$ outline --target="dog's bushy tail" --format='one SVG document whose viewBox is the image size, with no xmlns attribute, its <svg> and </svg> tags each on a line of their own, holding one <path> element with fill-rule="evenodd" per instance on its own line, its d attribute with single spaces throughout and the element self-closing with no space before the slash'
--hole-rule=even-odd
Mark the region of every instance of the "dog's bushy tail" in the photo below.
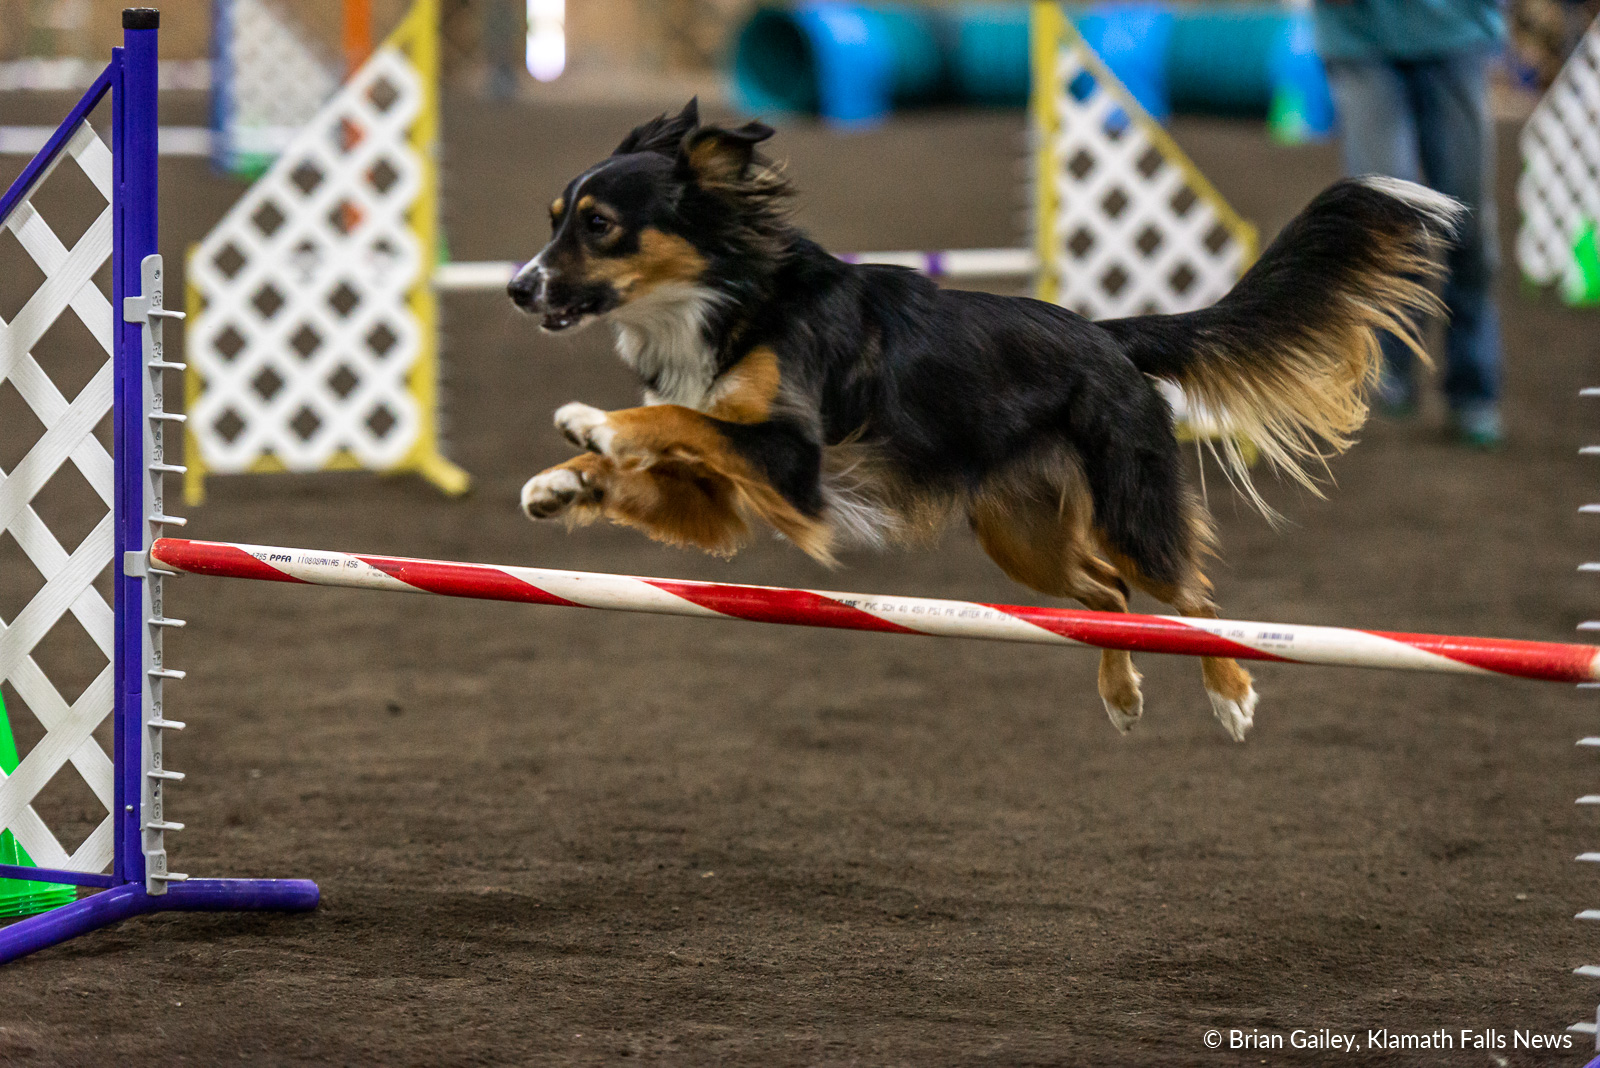
<svg viewBox="0 0 1600 1068">
<path fill-rule="evenodd" d="M 1368 414 L 1366 395 L 1381 371 L 1380 334 L 1394 333 L 1426 362 L 1419 336 L 1419 319 L 1444 309 L 1430 287 L 1443 273 L 1443 258 L 1465 209 L 1459 202 L 1415 184 L 1391 178 L 1371 176 L 1338 182 L 1320 195 L 1286 227 L 1226 297 L 1213 306 L 1185 314 L 1103 321 L 1143 372 L 1175 382 L 1228 432 L 1212 445 L 1237 486 L 1270 519 L 1274 514 L 1252 485 L 1240 439 L 1249 441 L 1272 465 L 1320 495 L 1315 476 L 1329 458 L 1347 448 Z"/>
</svg>

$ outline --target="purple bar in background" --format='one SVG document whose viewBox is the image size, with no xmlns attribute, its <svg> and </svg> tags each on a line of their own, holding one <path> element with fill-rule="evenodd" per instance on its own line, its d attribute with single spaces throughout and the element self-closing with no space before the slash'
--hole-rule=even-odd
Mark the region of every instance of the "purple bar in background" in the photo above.
<svg viewBox="0 0 1600 1068">
<path fill-rule="evenodd" d="M 939 251 L 933 251 L 925 254 L 923 272 L 931 277 L 941 277 L 944 273 L 944 254 Z"/>
<path fill-rule="evenodd" d="M 4 219 L 27 194 L 32 184 L 57 156 L 79 124 L 95 107 L 112 86 L 117 64 L 114 59 L 101 73 L 40 150 L 0 198 L 0 219 Z"/>
<path fill-rule="evenodd" d="M 59 869 L 0 864 L 0 878 L 5 878 L 102 888 L 108 888 L 117 884 L 111 875 L 79 872 Z"/>
</svg>

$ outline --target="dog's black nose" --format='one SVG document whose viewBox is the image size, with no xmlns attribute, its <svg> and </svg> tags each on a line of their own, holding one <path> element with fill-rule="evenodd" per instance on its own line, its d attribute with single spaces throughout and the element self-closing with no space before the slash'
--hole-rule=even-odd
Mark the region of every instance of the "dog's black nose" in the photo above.
<svg viewBox="0 0 1600 1068">
<path fill-rule="evenodd" d="M 525 267 L 516 273 L 507 286 L 507 294 L 514 303 L 522 307 L 531 307 L 537 294 L 542 273 L 538 268 Z"/>
</svg>

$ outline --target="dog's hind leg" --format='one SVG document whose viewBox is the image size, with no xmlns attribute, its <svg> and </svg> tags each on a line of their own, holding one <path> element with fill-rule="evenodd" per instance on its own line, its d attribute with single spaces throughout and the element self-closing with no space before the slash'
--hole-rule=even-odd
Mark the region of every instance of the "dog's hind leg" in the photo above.
<svg viewBox="0 0 1600 1068">
<path fill-rule="evenodd" d="M 1258 700 L 1251 675 L 1233 658 L 1202 658 L 1201 666 L 1203 682 L 1216 717 L 1234 740 L 1242 742 L 1251 727 Z M 1220 615 L 1208 591 L 1197 593 L 1187 590 L 1171 602 L 1181 615 L 1199 618 L 1215 619 Z"/>
<path fill-rule="evenodd" d="M 1127 589 L 1114 569 L 1096 556 L 1086 534 L 1086 500 L 1069 493 L 1061 493 L 1056 501 L 1021 493 L 987 494 L 980 497 L 970 509 L 970 520 L 981 546 L 1010 578 L 1041 593 L 1078 600 L 1093 611 L 1127 612 Z M 1102 653 L 1097 686 L 1111 722 L 1120 733 L 1127 733 L 1143 713 L 1140 677 L 1127 651 L 1107 650 Z M 1052 492 L 1040 486 L 1040 494 Z"/>
<path fill-rule="evenodd" d="M 1258 699 L 1250 674 L 1232 658 L 1203 657 L 1201 661 L 1202 679 L 1215 716 L 1234 740 L 1242 742 L 1251 726 Z M 1171 606 L 1184 616 L 1211 619 L 1219 618 L 1219 612 L 1211 595 L 1212 588 L 1196 561 L 1192 561 L 1184 578 L 1178 583 L 1150 581 L 1131 560 L 1115 558 L 1122 573 L 1132 584 Z"/>
</svg>

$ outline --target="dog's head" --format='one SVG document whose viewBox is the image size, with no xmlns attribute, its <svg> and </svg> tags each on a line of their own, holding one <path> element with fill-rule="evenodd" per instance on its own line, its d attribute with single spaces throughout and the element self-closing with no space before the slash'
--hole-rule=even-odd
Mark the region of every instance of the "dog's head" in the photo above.
<svg viewBox="0 0 1600 1068">
<path fill-rule="evenodd" d="M 699 125 L 697 101 L 691 100 L 677 116 L 661 116 L 635 129 L 609 157 L 573 179 L 549 207 L 553 234 L 548 244 L 514 276 L 507 289 L 512 300 L 525 311 L 541 317 L 543 329 L 559 332 L 647 299 L 714 290 L 719 277 L 736 272 L 734 260 L 755 250 L 749 240 L 778 224 L 777 200 L 789 193 L 786 183 L 756 155 L 755 146 L 773 135 L 770 127 L 753 122 L 734 129 Z"/>
</svg>

